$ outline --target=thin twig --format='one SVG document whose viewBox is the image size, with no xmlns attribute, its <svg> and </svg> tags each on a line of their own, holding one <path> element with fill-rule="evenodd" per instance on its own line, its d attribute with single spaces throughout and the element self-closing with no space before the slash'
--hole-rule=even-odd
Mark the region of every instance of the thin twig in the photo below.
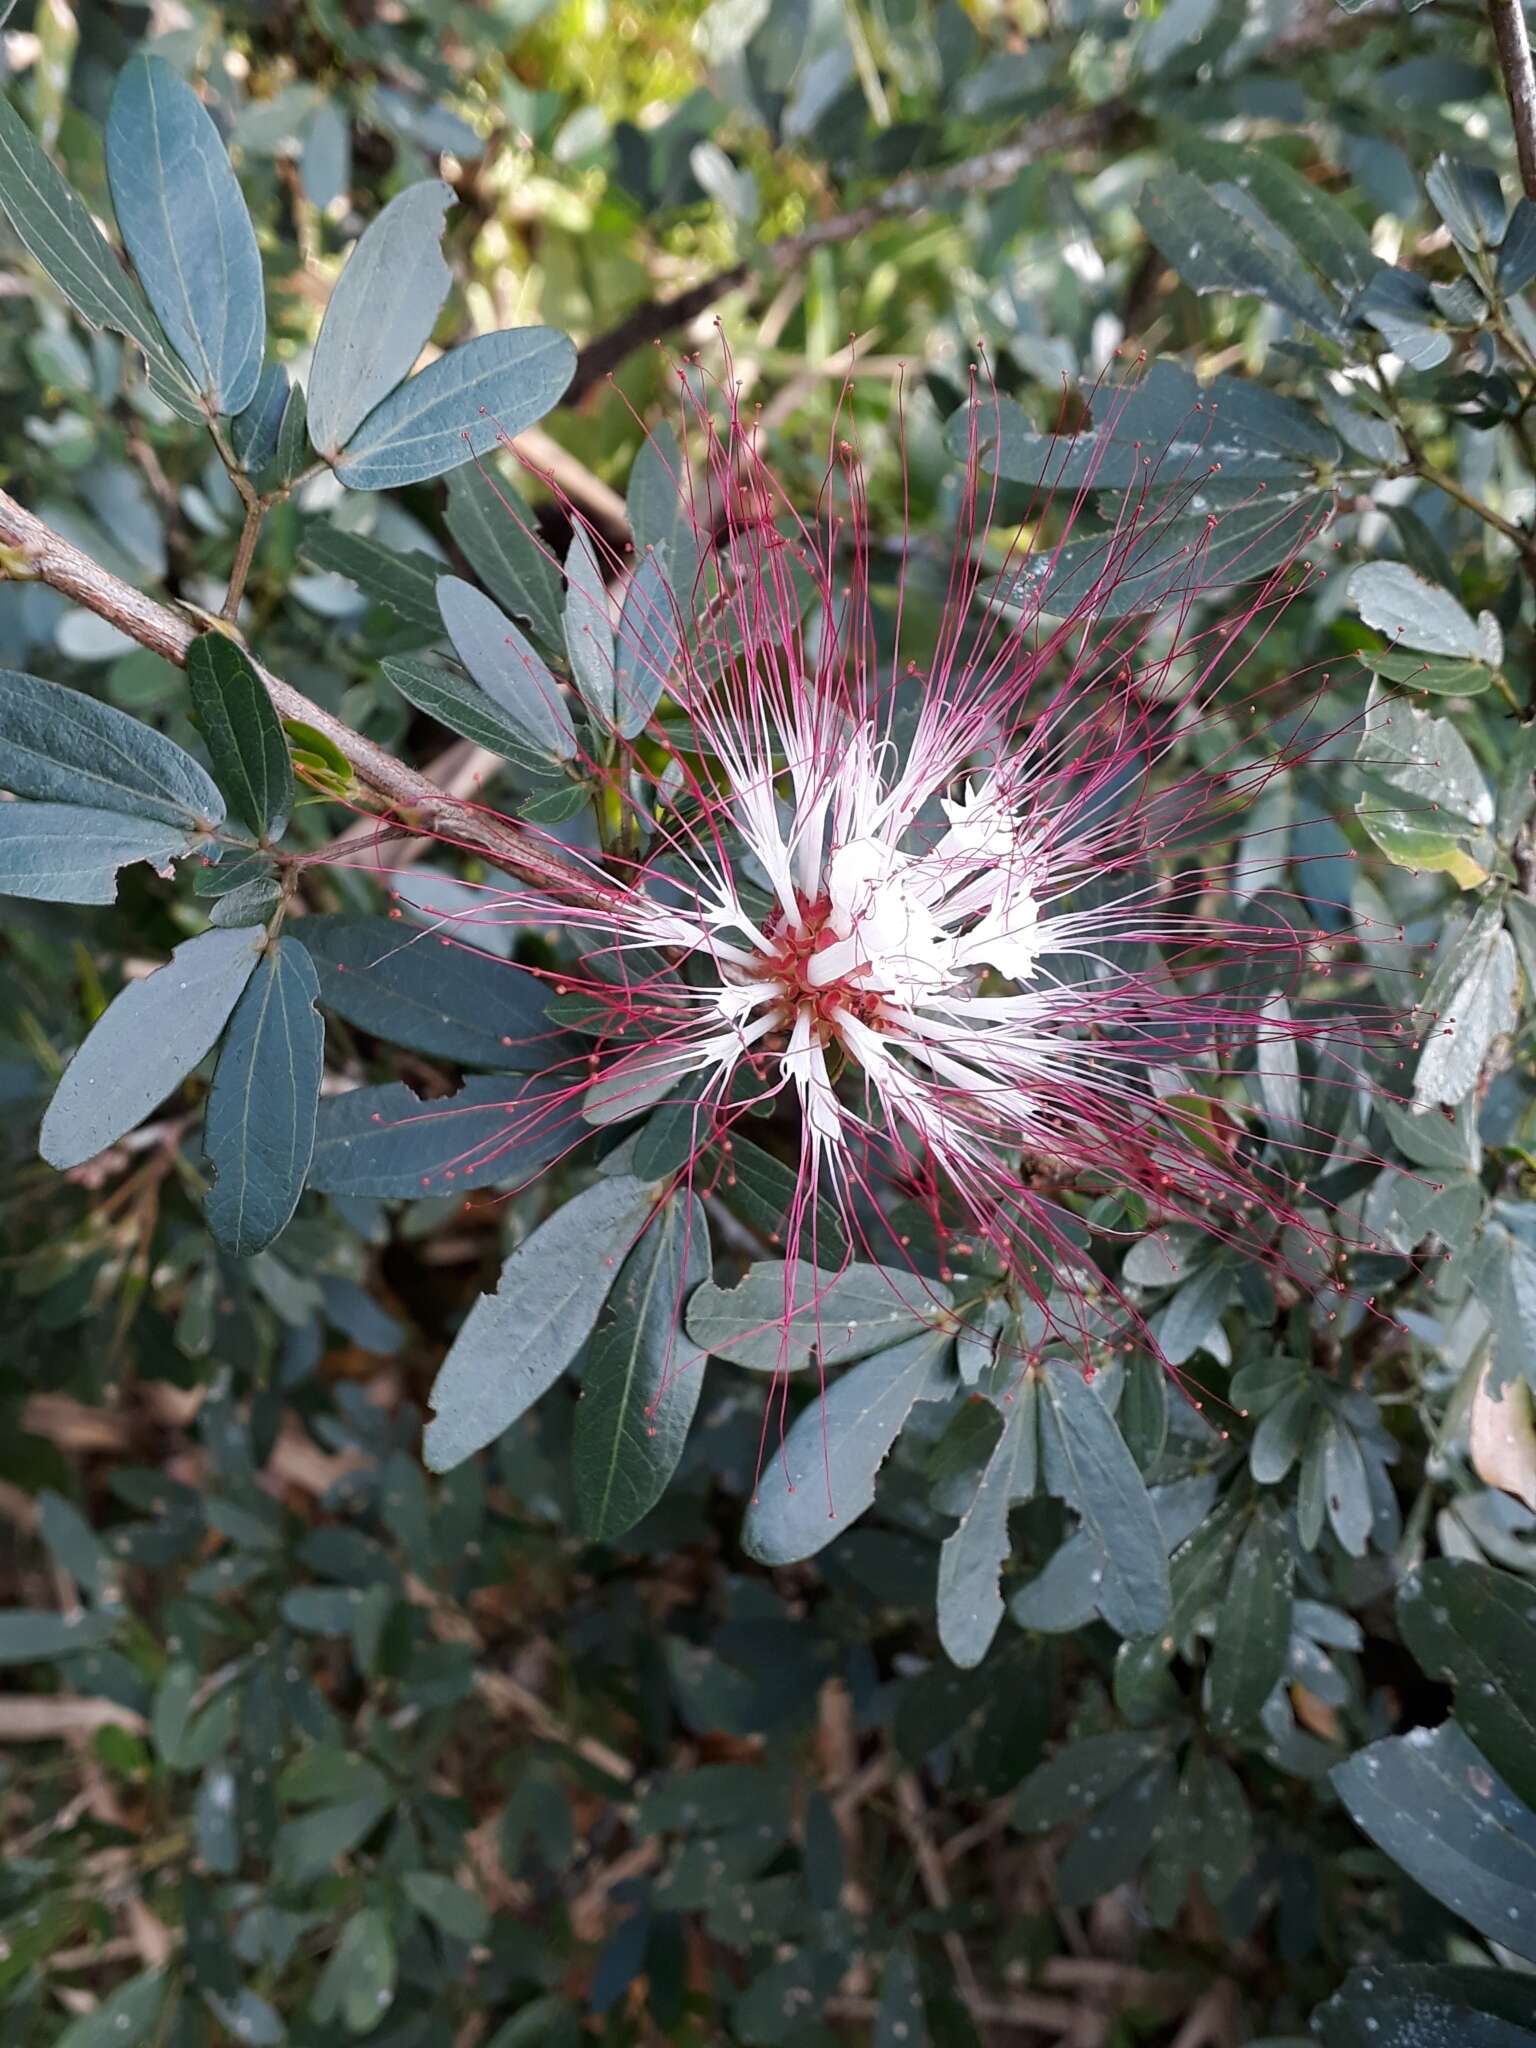
<svg viewBox="0 0 1536 2048">
<path fill-rule="evenodd" d="M 1536 74 L 1522 0 L 1489 0 L 1489 13 L 1510 111 L 1523 189 L 1528 199 L 1536 200 Z"/>
<path fill-rule="evenodd" d="M 253 663 L 280 717 L 310 725 L 338 749 L 390 820 L 417 831 L 435 834 L 481 855 L 515 877 L 565 901 L 601 906 L 613 893 L 600 879 L 577 868 L 531 833 L 454 798 L 258 663 Z M 105 619 L 129 637 L 181 667 L 201 625 L 113 575 L 0 490 L 0 550 L 5 550 L 4 573 L 33 576 Z"/>
</svg>

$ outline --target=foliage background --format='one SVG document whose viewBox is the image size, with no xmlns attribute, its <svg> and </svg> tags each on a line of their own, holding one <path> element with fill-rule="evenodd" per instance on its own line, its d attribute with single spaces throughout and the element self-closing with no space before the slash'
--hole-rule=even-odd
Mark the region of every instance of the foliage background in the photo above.
<svg viewBox="0 0 1536 2048">
<path fill-rule="evenodd" d="M 1379 670 L 1432 750 L 1437 778 L 1404 785 L 1398 748 L 1366 755 L 1367 820 L 1343 781 L 1254 826 L 1404 919 L 1456 1029 L 1416 1077 L 1429 1114 L 1372 1131 L 1390 1166 L 1358 1193 L 1403 1256 L 1378 1271 L 1403 1332 L 1249 1300 L 1221 1261 L 1135 1273 L 1164 1339 L 1242 1414 L 1219 1450 L 1162 1403 L 1133 1446 L 1150 1480 L 1213 1484 L 1175 1547 L 1169 1631 L 1122 1644 L 1051 1560 L 1069 1524 L 1047 1500 L 1014 1516 L 1010 1620 L 971 1669 L 945 1658 L 933 1619 L 940 1546 L 953 1531 L 930 1436 L 903 1439 L 873 1514 L 810 1564 L 766 1571 L 740 1547 L 762 1391 L 721 1379 L 664 1500 L 613 1544 L 589 1542 L 569 1460 L 575 1392 L 563 1383 L 484 1458 L 432 1479 L 418 1456 L 424 1398 L 453 1330 L 552 1191 L 466 1221 L 452 1202 L 309 1196 L 277 1248 L 237 1262 L 205 1230 L 194 1080 L 138 1139 L 63 1177 L 37 1161 L 36 1124 L 67 1056 L 120 985 L 204 923 L 196 889 L 129 868 L 112 910 L 8 900 L 1 1072 L 7 1129 L 0 1742 L 0 2028 L 15 2043 L 435 2042 L 965 2040 L 1278 2044 L 1318 2027 L 1330 2048 L 1535 2040 L 1536 1800 L 1530 1700 L 1536 1675 L 1536 1242 L 1529 746 L 1535 215 L 1520 190 L 1492 8 L 1148 0 L 716 0 L 711 7 L 359 0 L 216 6 L 41 0 L 3 30 L 10 102 L 107 218 L 101 135 L 119 67 L 145 45 L 201 84 L 258 227 L 273 353 L 302 359 L 349 242 L 398 189 L 445 175 L 454 284 L 436 342 L 543 319 L 583 345 L 572 396 L 534 431 L 573 499 L 621 535 L 630 470 L 679 350 L 726 335 L 787 473 L 811 494 L 848 377 L 878 505 L 899 503 L 891 370 L 905 363 L 915 526 L 942 535 L 954 509 L 943 437 L 979 338 L 1036 424 L 1120 343 L 1286 396 L 1298 410 L 1265 415 L 1233 390 L 1231 471 L 1341 491 L 1334 563 L 1265 654 L 1277 669 L 1327 662 L 1348 717 Z M 203 430 L 122 395 L 120 356 L 12 238 L 0 243 L 0 466 L 7 489 L 130 585 L 219 610 L 242 508 Z M 324 478 L 271 510 L 249 572 L 246 636 L 273 670 L 390 750 L 450 782 L 486 765 L 400 695 L 380 665 L 440 636 L 401 606 L 398 553 L 460 554 L 440 483 L 349 496 Z M 184 675 L 36 578 L 24 550 L 0 555 L 0 659 L 132 712 L 197 751 Z M 447 1066 L 331 1022 L 331 1064 L 353 1077 L 441 1086 Z M 370 886 L 336 871 L 316 909 L 374 910 Z M 313 846 L 339 821 L 316 804 L 292 828 Z"/>
</svg>

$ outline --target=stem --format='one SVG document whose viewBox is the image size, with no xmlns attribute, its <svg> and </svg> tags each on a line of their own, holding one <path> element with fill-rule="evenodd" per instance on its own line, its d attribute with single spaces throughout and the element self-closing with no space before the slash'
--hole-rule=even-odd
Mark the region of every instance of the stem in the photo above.
<svg viewBox="0 0 1536 2048">
<path fill-rule="evenodd" d="M 253 660 L 253 665 L 280 717 L 309 724 L 334 744 L 394 822 L 417 832 L 440 832 L 445 839 L 477 853 L 517 879 L 568 902 L 602 908 L 620 892 L 563 858 L 534 834 L 456 799 Z M 202 627 L 113 575 L 0 490 L 0 574 L 30 576 L 58 590 L 178 666 L 185 666 L 188 648 Z"/>
<path fill-rule="evenodd" d="M 1467 490 L 1453 477 L 1419 458 L 1413 464 L 1411 473 L 1442 491 L 1504 536 L 1519 550 L 1528 569 L 1536 569 L 1536 537 L 1503 516 Z"/>
<path fill-rule="evenodd" d="M 245 516 L 231 569 L 222 615 L 231 624 L 236 621 L 266 510 L 266 502 L 260 498 L 253 498 L 246 501 Z"/>
<path fill-rule="evenodd" d="M 1536 202 L 1536 74 L 1522 0 L 1489 0 L 1489 13 L 1512 120 L 1522 184 L 1526 197 Z"/>
</svg>

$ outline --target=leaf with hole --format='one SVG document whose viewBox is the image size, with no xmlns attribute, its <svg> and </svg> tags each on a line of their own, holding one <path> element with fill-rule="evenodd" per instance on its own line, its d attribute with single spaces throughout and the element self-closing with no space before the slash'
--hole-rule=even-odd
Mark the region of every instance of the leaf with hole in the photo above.
<svg viewBox="0 0 1536 2048">
<path fill-rule="evenodd" d="M 117 898 L 117 871 L 126 866 L 145 861 L 160 872 L 198 846 L 198 835 L 160 822 L 129 817 L 118 812 L 57 803 L 18 801 L 0 804 L 0 893 L 36 900 L 80 904 L 112 904 Z"/>
</svg>

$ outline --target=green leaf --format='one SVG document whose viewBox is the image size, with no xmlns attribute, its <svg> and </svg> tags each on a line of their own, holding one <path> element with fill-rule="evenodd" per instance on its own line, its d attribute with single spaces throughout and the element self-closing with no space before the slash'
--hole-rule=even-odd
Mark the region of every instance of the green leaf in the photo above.
<svg viewBox="0 0 1536 2048">
<path fill-rule="evenodd" d="M 1323 2048 L 1536 2048 L 1536 1987 L 1527 1973 L 1482 1966 L 1413 1965 L 1394 1959 L 1388 1969 L 1374 1964 L 1354 1971 L 1337 1994 L 1313 2014 L 1314 2035 Z"/>
<path fill-rule="evenodd" d="M 1096 1603 L 1106 1622 L 1125 1638 L 1149 1634 L 1166 1625 L 1170 1604 L 1169 1577 L 1163 1539 L 1146 1485 L 1107 1408 L 1074 1362 L 1048 1357 L 1040 1369 L 1042 1470 L 1044 1487 L 1076 1512 L 1105 1556 Z"/>
<path fill-rule="evenodd" d="M 1496 1359 L 1502 1381 L 1520 1371 L 1536 1387 L 1536 1248 L 1495 1221 L 1485 1231 L 1485 1242 L 1491 1255 L 1487 1303 L 1492 1317 Z"/>
<path fill-rule="evenodd" d="M 1437 157 L 1424 178 L 1427 193 L 1458 246 L 1472 253 L 1484 253 L 1498 247 L 1504 237 L 1506 221 L 1505 201 L 1498 173 L 1490 167 L 1456 159 L 1443 153 Z"/>
<path fill-rule="evenodd" d="M 156 821 L 131 818 L 114 811 L 54 803 L 17 801 L 0 805 L 0 893 L 34 900 L 105 905 L 116 901 L 118 869 L 142 861 L 161 871 L 196 848 L 198 835 Z"/>
<path fill-rule="evenodd" d="M 39 1529 L 44 1542 L 58 1565 L 94 1598 L 100 1598 L 107 1586 L 109 1569 L 107 1554 L 88 1521 L 73 1504 L 51 1489 L 45 1489 L 38 1495 Z"/>
<path fill-rule="evenodd" d="M 1423 1045 L 1415 1072 L 1413 1100 L 1416 1108 L 1461 1102 L 1477 1085 L 1485 1059 L 1498 1035 L 1515 1029 L 1518 1019 L 1518 967 L 1513 943 L 1503 923 L 1502 905 L 1497 900 L 1482 904 L 1459 939 L 1433 975 L 1415 1015 Z"/>
<path fill-rule="evenodd" d="M 440 664 L 405 656 L 390 656 L 381 663 L 385 675 L 410 703 L 462 736 L 534 774 L 548 774 L 549 757 L 529 743 L 522 725 L 514 722 L 484 690 Z"/>
<path fill-rule="evenodd" d="M 273 1876 L 280 1885 L 296 1887 L 307 1884 L 329 1871 L 337 1860 L 359 1845 L 397 1804 L 393 1792 L 369 1793 L 342 1803 L 323 1805 L 297 1819 L 284 1823 L 277 1836 L 273 1854 Z"/>
<path fill-rule="evenodd" d="M 686 1296 L 710 1271 L 708 1225 L 702 1204 L 691 1194 L 669 1200 L 626 1260 L 587 1348 L 572 1445 L 573 1474 L 582 1528 L 595 1541 L 612 1541 L 632 1528 L 660 1498 L 681 1457 L 702 1387 L 706 1354 L 688 1339 L 681 1324 Z"/>
<path fill-rule="evenodd" d="M 652 551 L 643 558 L 629 583 L 621 612 L 613 686 L 616 728 L 622 738 L 634 738 L 649 723 L 662 693 L 679 660 L 682 649 L 682 628 L 670 580 L 662 559 Z"/>
<path fill-rule="evenodd" d="M 1320 523 L 1319 501 L 1312 494 L 1299 502 L 1246 502 L 1208 518 L 1146 519 L 1128 531 L 1067 541 L 1028 560 L 1008 588 L 999 590 L 999 602 L 1009 610 L 1042 611 L 1055 619 L 1082 615 L 1107 621 L 1178 605 L 1193 593 L 1207 594 L 1256 579 L 1293 555 Z"/>
<path fill-rule="evenodd" d="M 447 522 L 450 533 L 493 598 L 546 645 L 557 649 L 563 644 L 561 628 L 563 601 L 559 568 L 525 523 L 529 519 L 511 486 L 499 484 L 494 472 L 477 460 L 455 469 L 449 476 Z"/>
<path fill-rule="evenodd" d="M 33 1664 L 71 1656 L 82 1651 L 100 1648 L 110 1640 L 115 1629 L 112 1614 L 99 1611 L 79 1611 L 65 1615 L 46 1610 L 0 1609 L 0 1666 Z"/>
<path fill-rule="evenodd" d="M 1331 1781 L 1358 1825 L 1425 1890 L 1492 1940 L 1530 1961 L 1536 1961 L 1536 1815 L 1519 1801 L 1453 1719 L 1434 1729 L 1418 1728 L 1409 1735 L 1373 1743 L 1331 1770 Z"/>
<path fill-rule="evenodd" d="M 1485 634 L 1451 593 L 1421 576 L 1402 561 L 1371 562 L 1353 571 L 1347 587 L 1348 599 L 1365 623 L 1391 637 L 1392 644 L 1472 663 L 1485 663 L 1491 658 Z M 1370 654 L 1362 657 L 1376 666 Z"/>
<path fill-rule="evenodd" d="M 0 669 L 0 786 L 18 797 L 81 805 L 141 819 L 164 822 L 188 832 L 217 825 L 225 815 L 224 801 L 210 777 L 188 753 L 139 720 L 81 693 L 21 672 Z"/>
<path fill-rule="evenodd" d="M 982 464 L 999 476 L 1055 492 L 1090 485 L 1107 492 L 1145 484 L 1150 453 L 1158 471 L 1187 483 L 1202 478 L 1217 464 L 1225 482 L 1303 485 L 1315 482 L 1320 469 L 1339 460 L 1338 438 L 1300 406 L 1237 377 L 1219 377 L 1204 385 L 1177 364 L 1160 359 L 1138 380 L 1101 398 L 1093 422 L 1069 434 L 1040 433 L 1030 415 L 1013 400 L 984 398 L 952 417 L 945 434 L 952 454 L 964 459 L 973 438 Z"/>
<path fill-rule="evenodd" d="M 602 569 L 590 536 L 583 526 L 576 525 L 565 562 L 566 587 L 563 618 L 563 632 L 571 673 L 590 712 L 605 729 L 614 730 L 617 714 L 614 636 Z"/>
<path fill-rule="evenodd" d="M 1165 1831 L 1177 1792 L 1177 1779 L 1172 1763 L 1166 1760 L 1153 1765 L 1123 1786 L 1096 1812 L 1091 1823 L 1077 1833 L 1056 1868 L 1055 1890 L 1062 1904 L 1070 1909 L 1081 1908 L 1132 1879 Z"/>
<path fill-rule="evenodd" d="M 1239 1544 L 1224 1599 L 1217 1615 L 1216 1632 L 1208 1680 L 1208 1704 L 1212 1727 L 1218 1734 L 1235 1735 L 1252 1726 L 1284 1673 L 1291 1630 L 1293 1563 L 1291 1546 L 1281 1518 L 1262 1505 L 1255 1510 Z"/>
<path fill-rule="evenodd" d="M 707 1281 L 692 1294 L 687 1315 L 688 1335 L 705 1350 L 749 1370 L 772 1373 L 798 1370 L 816 1353 L 823 1365 L 851 1360 L 900 1341 L 943 1317 L 951 1298 L 948 1289 L 917 1274 L 857 1263 L 834 1275 L 805 1263 L 759 1262 L 732 1288 Z"/>
<path fill-rule="evenodd" d="M 1032 1771 L 1017 1792 L 1014 1817 L 1019 1829 L 1033 1834 L 1081 1819 L 1145 1769 L 1165 1758 L 1169 1741 L 1165 1732 L 1116 1732 L 1075 1740 Z"/>
<path fill-rule="evenodd" d="M 1405 1642 L 1428 1674 L 1456 1687 L 1456 1718 L 1488 1760 L 1527 1805 L 1536 1805 L 1536 1697 L 1530 1678 L 1536 1667 L 1536 1606 L 1529 1581 L 1480 1563 L 1459 1559 L 1433 1559 L 1406 1580 L 1398 1593 L 1397 1617 Z"/>
<path fill-rule="evenodd" d="M 575 371 L 575 349 L 567 337 L 550 327 L 530 327 L 485 334 L 446 354 L 397 389 L 368 415 L 333 463 L 337 475 L 348 488 L 363 490 L 394 488 L 436 477 L 529 427 L 555 407 Z"/>
<path fill-rule="evenodd" d="M 410 1198 L 468 1190 L 488 1183 L 525 1181 L 586 1132 L 570 1101 L 568 1085 L 557 1073 L 549 1077 L 471 1076 L 454 1095 L 423 1101 L 401 1082 L 357 1089 L 321 1100 L 308 1185 L 330 1195 Z"/>
<path fill-rule="evenodd" d="M 445 1875 L 428 1871 L 410 1871 L 401 1878 L 401 1887 L 412 1906 L 451 1939 L 476 1944 L 485 1938 L 490 1922 L 486 1909 L 477 1897 Z"/>
<path fill-rule="evenodd" d="M 360 2036 L 374 2030 L 394 2000 L 397 1963 L 394 1938 L 388 1917 L 380 1908 L 364 1908 L 349 1919 L 311 1997 L 310 2011 L 321 2023 L 340 2018 L 350 2033 Z"/>
<path fill-rule="evenodd" d="M 169 341 L 212 413 L 238 415 L 250 404 L 260 379 L 266 336 L 264 284 L 255 232 L 240 189 L 215 126 L 195 93 L 162 58 L 141 55 L 130 59 L 117 76 L 106 129 L 106 163 L 118 223 L 139 279 Z"/>
<path fill-rule="evenodd" d="M 553 1384 L 583 1346 L 615 1281 L 619 1265 L 650 1216 L 657 1195 L 654 1187 L 622 1175 L 595 1182 L 558 1210 L 504 1261 L 496 1293 L 482 1297 L 472 1308 L 434 1381 L 424 1447 L 426 1462 L 433 1471 L 447 1471 L 502 1434 Z"/>
<path fill-rule="evenodd" d="M 49 1163 L 63 1170 L 86 1162 L 133 1128 L 189 1075 L 217 1041 L 258 961 L 265 934 L 248 929 L 207 931 L 177 947 L 170 960 L 145 978 L 127 984 L 98 1020 L 66 1068 L 43 1120 L 39 1150 Z"/>
<path fill-rule="evenodd" d="M 1261 147 L 1236 147 L 1230 142 L 1191 136 L 1179 140 L 1175 148 L 1176 160 L 1208 185 L 1229 183 L 1248 195 L 1291 240 L 1306 259 L 1346 296 L 1365 286 L 1382 264 L 1371 249 L 1370 236 L 1345 204 L 1276 155 Z"/>
<path fill-rule="evenodd" d="M 454 195 L 444 182 L 431 180 L 408 186 L 385 206 L 360 236 L 330 296 L 314 350 L 307 386 L 307 423 L 311 444 L 327 461 L 334 461 L 371 412 L 407 377 L 428 340 L 451 283 L 451 273 L 439 250 L 444 221 Z"/>
<path fill-rule="evenodd" d="M 738 1129 L 732 1133 L 726 1168 L 718 1183 L 718 1197 L 748 1220 L 772 1245 L 780 1242 L 795 1205 L 798 1178 L 796 1172 L 772 1154 L 741 1136 Z M 837 1267 L 849 1258 L 849 1250 L 845 1230 L 831 1202 L 818 1196 L 804 1220 L 805 1249 L 811 1251 L 815 1261 Z"/>
<path fill-rule="evenodd" d="M 439 561 L 418 548 L 402 553 L 372 537 L 348 531 L 327 520 L 310 525 L 299 548 L 301 559 L 322 571 L 347 577 L 369 601 L 386 605 L 407 626 L 435 641 L 441 630 L 435 587 L 442 568 Z"/>
<path fill-rule="evenodd" d="M 337 915 L 307 918 L 303 940 L 317 967 L 324 1005 L 357 1027 L 393 1043 L 473 1067 L 515 1071 L 543 1068 L 561 1056 L 561 1041 L 552 1036 L 545 1017 L 549 991 L 538 978 L 479 949 L 382 917 Z"/>
<path fill-rule="evenodd" d="M 304 1186 L 313 1150 L 323 1059 L 324 1028 L 316 1008 L 320 982 L 301 940 L 285 935 L 269 945 L 234 1010 L 221 1051 L 207 1105 L 204 1147 L 215 1178 L 206 1203 L 209 1226 L 218 1242 L 237 1256 L 250 1257 L 276 1238 L 290 1220 Z"/>
<path fill-rule="evenodd" d="M 149 2038 L 158 2021 L 167 1986 L 167 1972 L 163 1969 L 151 1969 L 123 1983 L 91 2011 L 72 2020 L 56 2038 L 56 2048 L 132 2048 Z"/>
<path fill-rule="evenodd" d="M 1188 286 L 1197 293 L 1225 291 L 1262 297 L 1324 335 L 1341 339 L 1345 331 L 1336 297 L 1324 290 L 1289 240 L 1259 207 L 1228 205 L 1220 194 L 1187 173 L 1169 169 L 1150 177 L 1136 211 L 1150 240 Z"/>
<path fill-rule="evenodd" d="M 187 387 L 186 373 L 168 345 L 146 299 L 97 226 L 82 199 L 54 165 L 19 113 L 0 95 L 0 199 L 22 244 L 45 273 L 56 282 L 80 316 L 94 327 L 113 330 L 138 344 L 156 375 L 158 392 L 186 420 L 202 416 Z"/>
<path fill-rule="evenodd" d="M 1492 686 L 1495 671 L 1480 661 L 1410 653 L 1399 653 L 1389 649 L 1360 649 L 1359 659 L 1377 675 L 1411 689 L 1433 694 L 1468 696 L 1479 694 Z"/>
<path fill-rule="evenodd" d="M 474 679 L 511 719 L 525 745 L 546 764 L 571 760 L 577 751 L 574 729 L 557 681 L 522 631 L 485 595 L 457 577 L 443 576 L 437 580 L 436 596 L 443 623 L 458 655 Z"/>
<path fill-rule="evenodd" d="M 187 672 L 193 717 L 207 744 L 215 773 L 239 816 L 263 841 L 280 837 L 293 806 L 294 784 L 286 738 L 265 686 L 245 652 L 223 633 L 211 632 L 196 637 L 187 651 Z"/>
<path fill-rule="evenodd" d="M 1497 268 L 1497 282 L 1500 291 L 1509 297 L 1522 292 L 1536 276 L 1536 202 L 1522 195 L 1512 212 L 1499 253 Z"/>
<path fill-rule="evenodd" d="M 626 510 L 637 551 L 656 550 L 664 565 L 684 618 L 691 617 L 699 563 L 699 545 L 689 493 L 687 462 L 673 427 L 665 420 L 648 433 L 631 469 L 626 498 Z"/>
<path fill-rule="evenodd" d="M 1449 720 L 1436 718 L 1372 687 L 1354 755 L 1363 773 L 1365 792 L 1355 807 L 1364 828 L 1396 865 L 1449 872 L 1462 888 L 1471 888 L 1486 879 L 1498 855 L 1489 832 L 1494 820 L 1494 797 L 1469 748 Z"/>
<path fill-rule="evenodd" d="M 1354 1558 L 1365 1555 L 1372 1523 L 1370 1493 L 1363 1457 L 1355 1431 L 1340 1416 L 1330 1416 L 1325 1424 L 1321 1445 L 1322 1478 L 1330 1525 L 1343 1548 Z"/>
<path fill-rule="evenodd" d="M 942 1645 L 952 1661 L 963 1668 L 977 1666 L 989 1648 L 1004 1610 L 998 1579 L 1009 1552 L 1009 1508 L 1032 1498 L 1037 1484 L 1039 1448 L 1036 1381 L 1027 1375 L 1017 1386 L 1005 1411 L 1005 1425 L 955 1530 L 941 1548 L 937 1587 L 937 1626 Z"/>
<path fill-rule="evenodd" d="M 743 1525 L 742 1543 L 748 1554 L 767 1566 L 793 1563 L 815 1555 L 865 1512 L 873 1502 L 878 1471 L 917 1402 L 943 1398 L 953 1388 L 952 1337 L 948 1331 L 928 1331 L 851 1367 L 801 1410 L 778 1451 L 767 1456 Z"/>
</svg>

